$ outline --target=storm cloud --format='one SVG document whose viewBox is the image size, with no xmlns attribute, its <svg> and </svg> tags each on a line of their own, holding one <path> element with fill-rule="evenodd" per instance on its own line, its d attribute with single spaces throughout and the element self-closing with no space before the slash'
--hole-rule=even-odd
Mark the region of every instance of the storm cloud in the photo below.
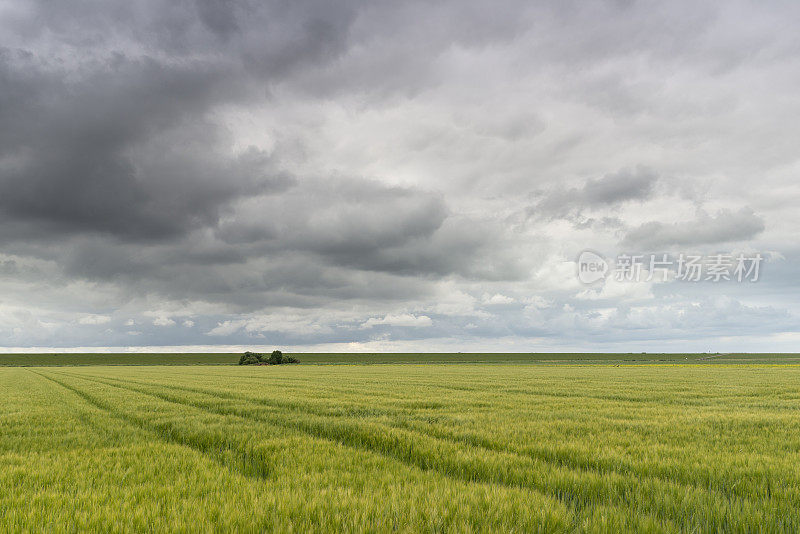
<svg viewBox="0 0 800 534">
<path fill-rule="evenodd" d="M 579 216 L 583 211 L 598 208 L 612 207 L 630 201 L 645 201 L 652 195 L 658 176 L 651 171 L 642 167 L 634 169 L 623 169 L 617 172 L 608 174 L 596 179 L 588 179 L 582 186 L 568 189 L 558 188 L 544 195 L 542 199 L 528 210 L 529 215 L 550 218 L 573 218 Z"/>
<path fill-rule="evenodd" d="M 654 221 L 643 224 L 633 229 L 625 235 L 622 244 L 629 247 L 637 247 L 641 250 L 656 250 L 666 247 L 678 246 L 719 245 L 731 242 L 742 242 L 752 239 L 765 229 L 764 221 L 749 208 L 745 207 L 735 212 L 723 209 L 715 215 L 710 215 L 704 212 L 699 213 L 697 217 L 691 220 L 669 224 Z"/>
<path fill-rule="evenodd" d="M 200 0 L 119 2 L 9 0 L 0 4 L 0 346 L 7 350 L 37 347 L 195 347 L 284 346 L 288 348 L 467 350 L 617 349 L 628 339 L 639 347 L 724 348 L 738 335 L 756 343 L 793 339 L 797 297 L 792 264 L 798 257 L 797 127 L 800 42 L 792 24 L 800 12 L 793 3 L 587 2 L 405 2 Z M 686 249 L 763 251 L 768 268 L 756 287 L 664 284 L 599 290 L 591 300 L 574 274 L 574 259 L 585 248 L 606 254 Z M 707 339 L 695 334 L 689 317 L 703 315 Z"/>
</svg>

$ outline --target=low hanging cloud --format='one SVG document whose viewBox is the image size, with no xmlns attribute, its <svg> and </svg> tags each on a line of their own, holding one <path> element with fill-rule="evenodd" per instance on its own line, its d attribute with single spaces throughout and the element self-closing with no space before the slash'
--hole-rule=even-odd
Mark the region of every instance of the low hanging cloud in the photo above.
<svg viewBox="0 0 800 534">
<path fill-rule="evenodd" d="M 156 317 L 152 322 L 153 325 L 159 327 L 168 327 L 173 326 L 177 324 L 175 320 L 168 317 L 162 316 L 160 317 Z"/>
<path fill-rule="evenodd" d="M 433 321 L 429 316 L 423 315 L 417 315 L 406 313 L 400 314 L 388 314 L 381 318 L 370 318 L 362 324 L 362 328 L 370 328 L 376 326 L 416 327 L 428 327 L 432 325 Z"/>
<path fill-rule="evenodd" d="M 77 322 L 82 325 L 100 325 L 109 323 L 112 320 L 111 317 L 102 315 L 88 315 L 79 318 Z"/>
<path fill-rule="evenodd" d="M 701 211 L 694 220 L 672 223 L 665 223 L 654 221 L 643 224 L 629 231 L 624 237 L 621 243 L 622 246 L 646 251 L 655 250 L 673 246 L 689 246 L 722 244 L 752 239 L 765 230 L 765 220 L 746 206 L 736 211 L 722 209 L 714 215 Z"/>
<path fill-rule="evenodd" d="M 567 189 L 556 189 L 545 194 L 541 200 L 528 209 L 528 216 L 547 219 L 573 218 L 579 215 L 584 211 L 599 208 L 613 207 L 629 201 L 644 201 L 651 197 L 659 177 L 655 172 L 644 167 L 638 167 L 634 169 L 623 169 L 617 172 L 604 175 L 600 178 L 587 180 L 582 187 Z"/>
</svg>

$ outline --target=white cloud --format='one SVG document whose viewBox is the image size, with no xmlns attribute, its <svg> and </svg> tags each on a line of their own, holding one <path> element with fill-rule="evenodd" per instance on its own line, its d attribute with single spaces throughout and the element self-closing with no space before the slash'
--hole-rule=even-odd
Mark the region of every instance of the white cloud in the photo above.
<svg viewBox="0 0 800 534">
<path fill-rule="evenodd" d="M 417 315 L 403 313 L 399 314 L 388 314 L 381 318 L 370 318 L 362 324 L 362 328 L 370 328 L 375 326 L 382 325 L 401 327 L 425 327 L 430 326 L 434 323 L 431 318 L 425 315 Z"/>
<path fill-rule="evenodd" d="M 526 308 L 531 308 L 542 309 L 547 308 L 553 305 L 553 301 L 545 298 L 539 295 L 534 295 L 534 296 L 523 299 L 523 301 L 526 305 Z"/>
<path fill-rule="evenodd" d="M 484 304 L 491 305 L 501 305 L 514 303 L 515 299 L 512 298 L 498 293 L 493 295 L 484 294 L 484 295 L 482 300 Z"/>
<path fill-rule="evenodd" d="M 242 329 L 245 325 L 247 321 L 241 320 L 229 320 L 216 324 L 218 325 L 208 332 L 207 331 L 207 335 L 214 336 L 225 336 L 230 335 L 237 332 Z"/>
<path fill-rule="evenodd" d="M 599 288 L 587 288 L 577 294 L 575 298 L 582 300 L 615 300 L 621 303 L 629 301 L 648 300 L 655 298 L 652 289 L 654 282 L 642 280 L 640 281 L 619 281 L 615 277 L 611 276 L 605 279 Z M 647 274 L 643 269 L 643 278 L 646 278 Z"/>
<path fill-rule="evenodd" d="M 79 318 L 78 323 L 82 325 L 97 325 L 106 324 L 111 321 L 111 317 L 103 315 L 96 315 L 87 315 Z"/>
</svg>

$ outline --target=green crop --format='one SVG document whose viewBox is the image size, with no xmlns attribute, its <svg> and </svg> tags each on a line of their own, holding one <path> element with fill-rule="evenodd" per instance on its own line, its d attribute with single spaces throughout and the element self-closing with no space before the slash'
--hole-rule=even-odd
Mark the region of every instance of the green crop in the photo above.
<svg viewBox="0 0 800 534">
<path fill-rule="evenodd" d="M 229 531 L 580 532 L 797 532 L 800 526 L 800 366 L 692 365 L 512 364 L 159 367 L 155 366 L 0 368 L 0 531 Z"/>
</svg>

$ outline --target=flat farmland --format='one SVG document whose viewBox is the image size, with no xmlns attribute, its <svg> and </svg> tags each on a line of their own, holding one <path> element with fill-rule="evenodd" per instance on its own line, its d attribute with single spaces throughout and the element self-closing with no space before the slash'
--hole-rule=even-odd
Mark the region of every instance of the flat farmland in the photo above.
<svg viewBox="0 0 800 534">
<path fill-rule="evenodd" d="M 685 365 L 651 363 L 646 365 L 482 363 L 284 366 L 144 366 L 4 367 L 0 376 L 0 531 L 237 531 L 638 532 L 797 532 L 800 528 L 800 367 L 792 365 L 694 364 Z"/>
<path fill-rule="evenodd" d="M 586 364 L 593 363 L 634 364 L 662 363 L 737 364 L 761 363 L 766 364 L 800 364 L 800 353 L 734 353 L 726 354 L 704 353 L 540 353 L 300 353 L 288 354 L 299 358 L 301 365 L 399 364 L 403 363 L 426 364 L 444 364 L 463 363 L 486 364 L 502 363 L 507 364 L 564 364 L 569 363 Z M 137 365 L 236 365 L 241 353 L 127 353 L 54 353 L 0 354 L 0 366 L 62 366 Z"/>
</svg>

